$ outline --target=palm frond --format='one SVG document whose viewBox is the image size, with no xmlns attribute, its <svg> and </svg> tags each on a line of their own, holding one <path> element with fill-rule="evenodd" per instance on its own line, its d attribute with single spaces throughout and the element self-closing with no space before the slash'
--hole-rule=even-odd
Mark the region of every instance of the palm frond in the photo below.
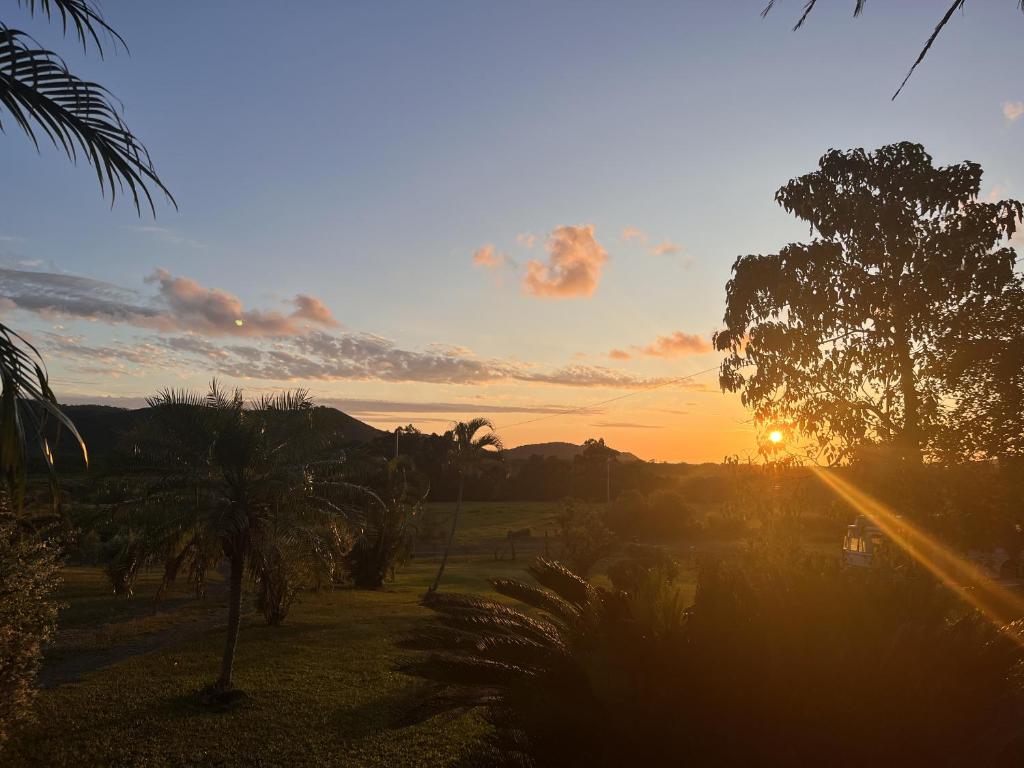
<svg viewBox="0 0 1024 768">
<path fill-rule="evenodd" d="M 84 460 L 88 463 L 88 453 L 84 442 L 71 420 L 62 412 L 50 387 L 44 364 L 38 350 L 21 336 L 6 326 L 0 323 L 0 443 L 0 470 L 11 492 L 16 506 L 20 506 L 24 497 L 29 436 L 35 442 L 52 477 L 54 465 L 53 453 L 47 435 L 48 420 L 53 420 L 59 429 L 66 428 L 81 448 Z"/>
<path fill-rule="evenodd" d="M 491 584 L 495 591 L 504 596 L 511 598 L 549 614 L 568 625 L 580 617 L 578 608 L 549 591 L 516 580 L 504 579 L 492 579 Z"/>
<path fill-rule="evenodd" d="M 899 95 L 916 69 L 923 61 L 939 35 L 957 11 L 964 8 L 966 0 L 953 0 L 953 1 L 937 24 L 905 77 L 892 97 L 892 101 Z M 800 16 L 793 28 L 794 32 L 802 27 L 817 3 L 817 0 L 806 0 Z M 853 17 L 859 17 L 862 13 L 867 0 L 855 0 Z M 775 6 L 777 0 L 770 0 L 761 12 L 762 17 L 766 16 Z M 1017 0 L 1019 9 L 1024 13 L 1024 0 Z"/>
<path fill-rule="evenodd" d="M 81 80 L 70 72 L 62 59 L 52 52 L 41 48 L 26 33 L 0 25 L 0 105 L 38 148 L 40 132 L 75 161 L 80 153 L 93 166 L 104 194 L 110 193 L 112 205 L 118 192 L 128 190 L 137 211 L 141 212 L 143 198 L 155 215 L 155 206 L 150 188 L 159 189 L 175 207 L 174 198 L 157 175 L 148 152 L 129 129 L 109 91 L 95 83 Z"/>
<path fill-rule="evenodd" d="M 313 407 L 313 399 L 308 390 L 301 389 L 287 390 L 272 394 L 264 394 L 251 402 L 250 408 L 257 411 L 304 411 Z"/>
<path fill-rule="evenodd" d="M 549 560 L 540 556 L 529 569 L 532 576 L 542 585 L 573 606 L 583 608 L 593 601 L 596 595 L 596 590 L 589 582 L 556 561 Z"/>
<path fill-rule="evenodd" d="M 91 40 L 102 57 L 103 53 L 103 45 L 100 35 L 106 35 L 117 45 L 121 46 L 127 50 L 127 45 L 124 40 L 103 18 L 97 6 L 89 0 L 18 0 L 19 5 L 27 10 L 30 15 L 44 14 L 50 20 L 55 15 L 59 16 L 64 34 L 67 34 L 70 25 L 84 49 Z"/>
<path fill-rule="evenodd" d="M 166 388 L 161 390 L 154 396 L 145 398 L 147 405 L 152 408 L 169 407 L 177 407 L 200 408 L 206 404 L 206 397 L 192 390 L 184 389 Z"/>
<path fill-rule="evenodd" d="M 482 598 L 465 595 L 435 592 L 423 601 L 425 606 L 439 613 L 445 624 L 459 630 L 519 636 L 557 647 L 563 646 L 563 639 L 557 627 L 547 620 L 536 619 L 516 609 Z"/>
<path fill-rule="evenodd" d="M 897 90 L 892 97 L 892 101 L 898 96 L 918 66 L 923 60 L 942 30 L 950 20 L 955 12 L 963 8 L 966 0 L 954 0 L 938 23 L 913 64 Z"/>
</svg>

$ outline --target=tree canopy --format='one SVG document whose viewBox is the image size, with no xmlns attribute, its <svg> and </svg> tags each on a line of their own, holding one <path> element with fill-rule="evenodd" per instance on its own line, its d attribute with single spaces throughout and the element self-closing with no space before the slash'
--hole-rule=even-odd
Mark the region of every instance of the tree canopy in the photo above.
<svg viewBox="0 0 1024 768">
<path fill-rule="evenodd" d="M 904 141 L 869 152 L 831 150 L 820 159 L 818 169 L 790 181 L 775 194 L 777 203 L 811 226 L 812 241 L 787 245 L 776 254 L 740 256 L 727 287 L 726 327 L 714 336 L 717 349 L 727 352 L 719 380 L 725 390 L 739 392 L 758 423 L 770 429 L 778 425 L 815 438 L 818 448 L 832 462 L 847 458 L 852 450 L 867 443 L 895 443 L 902 456 L 916 461 L 934 448 L 942 431 L 968 427 L 955 397 L 963 379 L 953 370 L 951 353 L 968 334 L 976 341 L 997 339 L 1020 292 L 1020 277 L 1014 271 L 1016 252 L 1007 244 L 1024 216 L 1024 206 L 1017 200 L 988 201 L 979 199 L 982 168 L 971 161 L 937 168 L 921 145 Z"/>
</svg>

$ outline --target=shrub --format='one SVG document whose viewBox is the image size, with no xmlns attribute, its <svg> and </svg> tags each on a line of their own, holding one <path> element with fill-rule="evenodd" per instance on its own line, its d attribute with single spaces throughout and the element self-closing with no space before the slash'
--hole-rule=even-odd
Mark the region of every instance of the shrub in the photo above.
<svg viewBox="0 0 1024 768">
<path fill-rule="evenodd" d="M 657 490 L 646 496 L 636 490 L 631 489 L 623 492 L 617 498 L 608 515 L 609 526 L 621 536 L 632 538 L 650 538 L 669 539 L 678 538 L 694 532 L 696 525 L 695 514 L 682 495 L 677 492 L 669 490 Z"/>
<path fill-rule="evenodd" d="M 612 532 L 606 525 L 604 512 L 571 498 L 562 501 L 561 509 L 557 516 L 562 548 L 562 558 L 573 572 L 585 577 L 597 563 L 615 551 L 617 543 Z"/>
<path fill-rule="evenodd" d="M 1024 759 L 1021 627 L 996 628 L 977 613 L 955 606 L 943 588 L 911 571 L 885 568 L 843 569 L 837 558 L 808 554 L 777 542 L 747 551 L 737 559 L 702 562 L 695 605 L 685 610 L 677 590 L 651 570 L 628 593 L 598 588 L 556 564 L 542 560 L 531 570 L 540 587 L 502 579 L 492 582 L 496 591 L 530 606 L 527 612 L 470 596 L 444 596 L 428 603 L 441 617 L 441 626 L 424 629 L 411 645 L 434 649 L 432 657 L 410 669 L 464 692 L 444 688 L 447 705 L 486 704 L 511 743 L 522 744 L 536 766 L 599 766 L 684 764 L 715 765 L 1020 765 Z"/>
<path fill-rule="evenodd" d="M 42 661 L 42 647 L 55 629 L 58 607 L 52 596 L 59 581 L 57 557 L 54 549 L 33 535 L 20 531 L 12 521 L 0 522 L 0 745 L 10 735 L 13 728 L 30 717 L 34 693 L 33 684 Z"/>
<path fill-rule="evenodd" d="M 678 575 L 678 565 L 662 548 L 638 544 L 630 544 L 623 550 L 622 557 L 609 566 L 606 572 L 614 587 L 625 592 L 634 593 L 653 576 L 668 582 L 674 582 Z"/>
</svg>

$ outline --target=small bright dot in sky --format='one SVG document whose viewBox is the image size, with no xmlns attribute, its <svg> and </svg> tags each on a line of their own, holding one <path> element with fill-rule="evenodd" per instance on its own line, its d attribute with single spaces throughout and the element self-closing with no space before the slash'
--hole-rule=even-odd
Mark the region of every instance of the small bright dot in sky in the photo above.
<svg viewBox="0 0 1024 768">
<path fill-rule="evenodd" d="M 241 327 L 243 326 L 244 322 L 242 319 L 237 319 L 234 321 L 236 326 Z"/>
<path fill-rule="evenodd" d="M 769 433 L 769 439 L 772 443 L 777 444 L 782 442 L 783 436 L 781 432 L 776 430 Z"/>
</svg>

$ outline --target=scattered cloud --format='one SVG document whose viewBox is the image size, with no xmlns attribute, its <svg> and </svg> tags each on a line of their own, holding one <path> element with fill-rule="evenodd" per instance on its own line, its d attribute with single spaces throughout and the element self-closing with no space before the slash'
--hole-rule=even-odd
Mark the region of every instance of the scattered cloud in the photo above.
<svg viewBox="0 0 1024 768">
<path fill-rule="evenodd" d="M 506 265 L 515 266 L 514 260 L 505 253 L 498 252 L 493 244 L 486 244 L 473 253 L 473 262 L 475 266 L 481 267 L 489 269 L 494 269 Z"/>
<path fill-rule="evenodd" d="M 663 240 L 662 242 L 651 246 L 649 250 L 651 254 L 658 256 L 677 254 L 681 252 L 682 247 L 668 240 Z"/>
<path fill-rule="evenodd" d="M 178 245 L 196 249 L 202 249 L 208 247 L 205 243 L 182 235 L 174 230 L 159 226 L 153 225 L 139 225 L 131 228 L 135 231 L 154 237 L 162 242 L 173 245 Z"/>
<path fill-rule="evenodd" d="M 1007 194 L 1007 187 L 1001 184 L 994 184 L 989 190 L 985 196 L 986 202 L 994 203 L 1000 201 Z"/>
<path fill-rule="evenodd" d="M 339 325 L 328 307 L 318 298 L 302 294 L 298 294 L 291 302 L 297 307 L 292 316 L 298 318 L 302 318 L 324 326 L 335 327 Z"/>
<path fill-rule="evenodd" d="M 334 407 L 353 415 L 398 416 L 428 413 L 433 414 L 449 413 L 454 414 L 508 413 L 523 414 L 556 414 L 571 410 L 575 414 L 597 415 L 602 413 L 601 409 L 579 408 L 567 405 L 537 404 L 512 405 L 481 402 L 421 402 L 378 400 L 353 398 L 319 397 L 317 403 Z"/>
<path fill-rule="evenodd" d="M 655 425 L 631 422 L 598 422 L 591 424 L 592 427 L 601 428 L 621 428 L 644 429 L 661 429 L 665 427 L 662 425 Z"/>
<path fill-rule="evenodd" d="M 549 255 L 546 263 L 536 260 L 527 261 L 527 273 L 523 281 L 524 292 L 537 297 L 565 299 L 591 296 L 597 288 L 604 265 L 608 258 L 607 252 L 597 241 L 594 235 L 594 225 L 562 226 L 552 231 L 546 244 Z"/>
<path fill-rule="evenodd" d="M 506 381 L 576 387 L 599 387 L 633 389 L 645 388 L 665 383 L 666 379 L 643 377 L 601 366 L 575 365 L 547 370 L 533 364 L 497 358 L 481 358 L 462 348 L 435 346 L 422 350 L 402 349 L 389 340 L 371 334 L 351 332 L 334 334 L 316 331 L 307 335 L 275 340 L 271 343 L 258 345 L 218 345 L 198 336 L 178 336 L 158 339 L 154 342 L 187 358 L 193 366 L 197 364 L 221 374 L 241 378 L 278 381 L 372 381 L 447 384 L 482 384 Z"/>
<path fill-rule="evenodd" d="M 527 232 L 528 233 L 521 233 L 517 235 L 516 240 L 518 244 L 528 249 L 532 249 L 535 245 L 538 237 L 535 234 Z"/>
<path fill-rule="evenodd" d="M 307 381 L 366 381 L 471 384 L 510 382 L 588 388 L 641 389 L 668 383 L 669 379 L 647 377 L 603 366 L 578 363 L 554 368 L 512 359 L 480 357 L 465 347 L 436 343 L 419 350 L 402 349 L 390 340 L 373 334 L 343 330 L 325 305 L 314 297 L 301 294 L 290 301 L 295 310 L 288 314 L 271 310 L 248 310 L 236 296 L 158 268 L 145 282 L 156 287 L 154 296 L 76 275 L 0 268 L 0 308 L 128 326 L 158 332 L 129 342 L 117 341 L 94 347 L 77 335 L 44 332 L 40 341 L 47 353 L 70 364 L 73 371 L 102 375 L 136 375 L 165 371 L 224 375 L 242 379 L 276 382 Z M 580 259 L 597 268 L 606 256 L 587 226 L 556 229 L 549 245 L 553 261 L 569 272 Z M 563 293 L 587 280 L 559 274 Z"/>
<path fill-rule="evenodd" d="M 473 264 L 481 267 L 492 268 L 499 266 L 502 263 L 498 256 L 494 245 L 488 244 L 475 251 L 473 255 Z"/>
<path fill-rule="evenodd" d="M 327 307 L 317 298 L 300 294 L 290 301 L 296 307 L 289 315 L 277 311 L 246 310 L 238 297 L 223 290 L 206 288 L 190 278 L 177 277 L 163 269 L 158 269 L 144 281 L 157 287 L 157 295 L 148 295 L 98 280 L 62 273 L 0 268 L 0 296 L 19 309 L 49 317 L 68 317 L 131 325 L 163 332 L 184 331 L 216 336 L 224 335 L 277 337 L 303 334 L 310 332 L 310 324 L 328 327 L 339 325 Z"/>
<path fill-rule="evenodd" d="M 1018 101 L 1014 102 L 1006 101 L 1001 108 L 1005 119 L 1009 122 L 1014 122 L 1024 115 L 1024 101 Z"/>
<path fill-rule="evenodd" d="M 670 334 L 656 337 L 655 341 L 645 346 L 633 346 L 629 350 L 613 349 L 607 354 L 610 358 L 618 360 L 627 360 L 637 357 L 673 358 L 706 353 L 713 351 L 713 347 L 709 339 L 698 334 L 689 334 L 679 331 Z"/>
<path fill-rule="evenodd" d="M 627 226 L 621 232 L 620 237 L 622 241 L 627 242 L 634 240 L 641 242 L 647 242 L 648 238 L 647 234 L 635 227 L 631 226 Z"/>
</svg>

